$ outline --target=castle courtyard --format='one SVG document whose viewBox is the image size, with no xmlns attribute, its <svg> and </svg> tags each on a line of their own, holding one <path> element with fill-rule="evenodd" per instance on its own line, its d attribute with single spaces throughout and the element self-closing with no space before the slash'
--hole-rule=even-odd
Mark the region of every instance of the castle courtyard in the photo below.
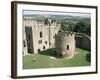
<svg viewBox="0 0 100 80">
<path fill-rule="evenodd" d="M 87 55 L 91 52 L 90 51 L 79 48 L 76 48 L 75 52 L 75 56 L 73 58 L 69 59 L 63 58 L 59 58 L 59 57 L 55 55 L 55 49 L 51 49 L 44 51 L 40 53 L 35 54 L 25 55 L 23 57 L 23 69 L 27 69 L 42 68 L 49 68 L 64 67 L 73 67 L 86 66 L 90 66 L 91 65 L 90 62 L 91 64 L 90 60 L 87 60 L 90 58 L 86 58 L 91 56 Z M 49 54 L 50 53 L 52 54 Z"/>
</svg>

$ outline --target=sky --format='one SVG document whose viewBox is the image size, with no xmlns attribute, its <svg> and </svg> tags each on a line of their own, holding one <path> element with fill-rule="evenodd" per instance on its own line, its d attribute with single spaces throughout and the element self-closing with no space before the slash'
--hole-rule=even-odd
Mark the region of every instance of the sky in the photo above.
<svg viewBox="0 0 100 80">
<path fill-rule="evenodd" d="M 24 10 L 23 13 L 25 15 L 35 15 L 35 14 L 39 15 L 37 14 L 42 15 L 64 15 L 68 16 L 66 15 L 75 16 L 88 17 L 92 16 L 91 15 L 90 13 L 83 13 L 71 12 L 62 12 L 50 11 L 42 11 L 34 10 L 36 11 L 32 10 Z"/>
</svg>

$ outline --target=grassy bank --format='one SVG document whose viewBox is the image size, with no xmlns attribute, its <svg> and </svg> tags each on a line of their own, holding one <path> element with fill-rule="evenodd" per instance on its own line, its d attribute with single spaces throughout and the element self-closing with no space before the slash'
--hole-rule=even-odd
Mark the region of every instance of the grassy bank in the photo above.
<svg viewBox="0 0 100 80">
<path fill-rule="evenodd" d="M 44 51 L 40 53 L 29 55 L 23 56 L 23 68 L 26 69 L 42 68 L 46 68 L 61 67 L 68 67 L 83 66 L 89 66 L 90 64 L 90 63 L 87 59 L 87 57 L 86 57 L 88 53 L 91 53 L 89 51 L 78 48 L 77 47 L 75 53 L 76 53 L 74 57 L 70 59 L 60 58 L 56 58 L 55 55 L 55 49 L 51 49 Z"/>
</svg>

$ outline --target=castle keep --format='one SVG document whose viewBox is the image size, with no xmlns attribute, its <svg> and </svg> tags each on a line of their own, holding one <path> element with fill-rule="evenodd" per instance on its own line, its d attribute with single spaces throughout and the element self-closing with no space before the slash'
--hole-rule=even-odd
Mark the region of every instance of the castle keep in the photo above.
<svg viewBox="0 0 100 80">
<path fill-rule="evenodd" d="M 24 16 L 23 25 L 23 45 L 24 43 L 23 48 L 24 53 L 23 51 L 24 54 L 31 53 L 37 53 L 41 51 L 45 50 L 49 48 L 54 47 L 55 43 L 55 36 L 60 28 L 60 24 L 58 24 L 56 20 L 51 20 L 50 18 L 48 19 L 40 20 L 39 18 L 39 20 L 32 17 L 30 17 Z"/>
</svg>

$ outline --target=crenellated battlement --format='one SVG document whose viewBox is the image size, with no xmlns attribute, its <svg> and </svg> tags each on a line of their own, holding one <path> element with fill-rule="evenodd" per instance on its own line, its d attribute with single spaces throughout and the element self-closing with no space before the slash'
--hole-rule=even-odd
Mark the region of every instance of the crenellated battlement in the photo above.
<svg viewBox="0 0 100 80">
<path fill-rule="evenodd" d="M 61 31 L 59 31 L 57 36 L 70 38 L 74 38 L 75 37 L 75 33 L 73 32 L 65 31 L 67 32 L 63 31 L 59 30 Z"/>
<path fill-rule="evenodd" d="M 23 19 L 24 23 L 34 23 L 41 24 L 50 25 L 53 24 L 51 25 L 56 24 L 57 24 L 57 21 L 56 20 L 46 19 L 38 20 L 40 19 L 30 18 L 25 18 Z"/>
<path fill-rule="evenodd" d="M 58 30 L 60 28 L 60 24 L 59 23 L 58 25 L 56 20 L 47 19 L 43 20 L 39 20 L 34 18 L 26 18 L 25 16 L 24 21 L 24 26 L 27 27 L 32 27 L 33 30 L 35 30 L 39 29 L 37 30 L 41 29 L 39 30 L 43 29 L 47 29 L 54 28 L 56 30 Z M 44 30 L 44 32 L 45 32 L 45 31 Z"/>
</svg>

